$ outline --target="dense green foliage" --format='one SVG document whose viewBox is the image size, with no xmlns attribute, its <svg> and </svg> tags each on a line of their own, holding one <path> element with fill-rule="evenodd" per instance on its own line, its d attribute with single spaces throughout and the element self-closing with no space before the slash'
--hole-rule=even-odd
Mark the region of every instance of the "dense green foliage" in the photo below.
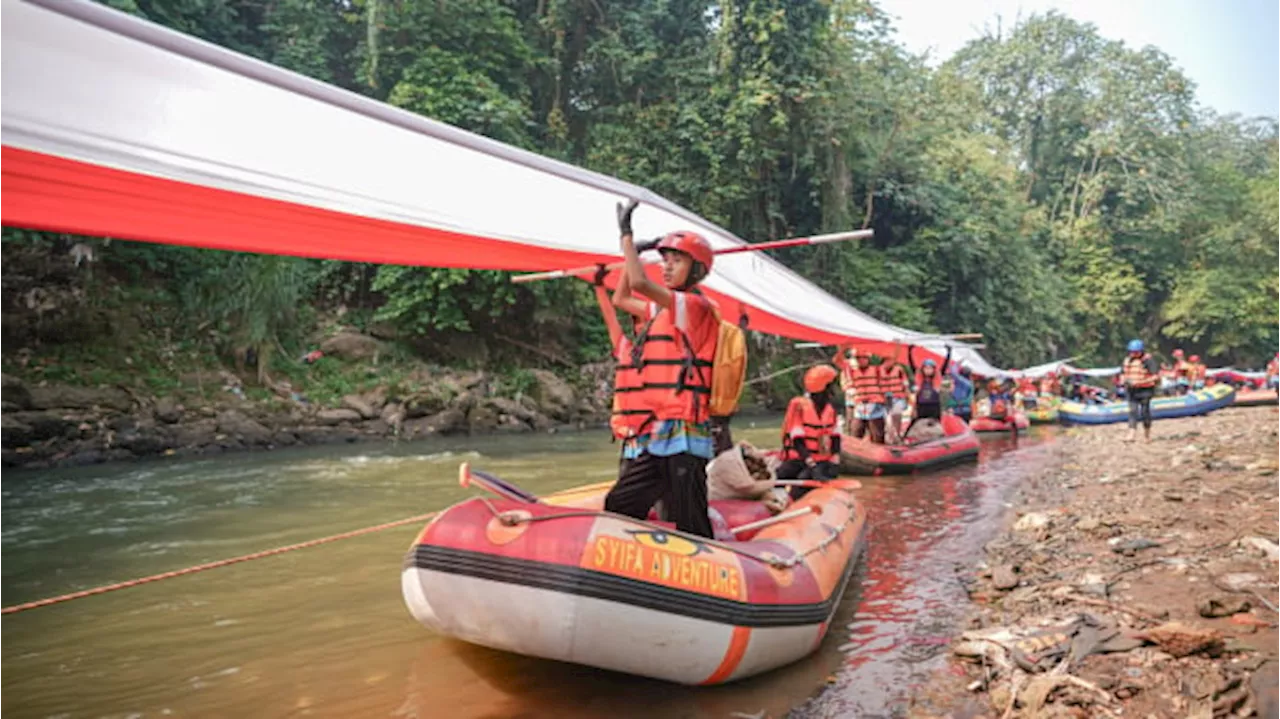
<svg viewBox="0 0 1280 719">
<path fill-rule="evenodd" d="M 118 0 L 111 4 L 199 37 L 487 136 L 643 184 L 754 241 L 870 225 L 876 241 L 780 251 L 777 257 L 839 297 L 883 320 L 923 330 L 984 332 L 992 360 L 1015 367 L 1075 354 L 1084 362 L 1113 363 L 1125 340 L 1141 335 L 1165 350 L 1180 345 L 1218 364 L 1260 365 L 1277 346 L 1277 131 L 1275 121 L 1221 117 L 1195 104 L 1193 86 L 1160 50 L 1130 48 L 1062 15 L 1032 16 L 1006 33 L 979 38 L 935 69 L 895 44 L 890 23 L 874 3 L 845 0 L 408 0 L 195 0 L 182 3 Z M 560 343 L 557 350 L 578 361 L 607 354 L 590 291 L 580 282 L 514 288 L 502 273 L 313 262 L 161 248 L 134 249 L 118 266 L 151 261 L 150 279 L 171 282 L 197 311 L 228 325 L 241 341 L 265 348 L 283 338 L 304 299 L 341 304 L 369 322 L 392 323 L 402 335 L 435 341 L 458 332 Z M 103 254 L 126 253 L 127 243 L 113 243 Z"/>
</svg>

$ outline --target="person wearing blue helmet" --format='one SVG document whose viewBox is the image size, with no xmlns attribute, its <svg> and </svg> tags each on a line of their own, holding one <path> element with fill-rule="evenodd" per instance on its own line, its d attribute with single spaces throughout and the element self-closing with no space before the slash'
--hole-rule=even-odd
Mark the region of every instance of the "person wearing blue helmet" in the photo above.
<svg viewBox="0 0 1280 719">
<path fill-rule="evenodd" d="M 1122 364 L 1122 376 L 1129 404 L 1129 435 L 1126 441 L 1133 442 L 1136 438 L 1136 429 L 1138 421 L 1143 423 L 1145 441 L 1150 442 L 1152 421 L 1150 404 L 1159 383 L 1159 367 L 1154 358 L 1146 352 L 1144 342 L 1138 338 L 1129 342 L 1127 348 L 1128 352 Z"/>
</svg>

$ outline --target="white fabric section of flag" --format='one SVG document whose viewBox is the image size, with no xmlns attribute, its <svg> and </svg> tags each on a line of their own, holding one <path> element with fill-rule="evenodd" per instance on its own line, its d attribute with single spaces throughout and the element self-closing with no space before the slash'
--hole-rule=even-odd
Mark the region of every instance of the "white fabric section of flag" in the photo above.
<svg viewBox="0 0 1280 719">
<path fill-rule="evenodd" d="M 495 142 L 246 57 L 85 0 L 4 0 L 0 111 L 4 145 L 116 169 L 345 213 L 553 249 L 618 255 L 614 204 L 633 197 L 643 203 L 633 218 L 637 238 L 655 237 L 679 229 L 692 229 L 706 236 L 714 249 L 740 245 L 743 241 L 699 216 L 643 188 Z M 942 353 L 946 342 L 876 320 L 832 296 L 761 252 L 719 257 L 706 287 L 805 327 L 849 338 L 908 342 Z M 956 341 L 957 359 L 982 375 L 1000 373 L 975 351 Z"/>
</svg>

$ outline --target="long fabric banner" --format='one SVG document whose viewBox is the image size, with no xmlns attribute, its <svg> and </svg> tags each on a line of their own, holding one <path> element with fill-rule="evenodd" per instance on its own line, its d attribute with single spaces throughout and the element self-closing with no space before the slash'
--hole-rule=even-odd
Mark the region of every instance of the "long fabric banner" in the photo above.
<svg viewBox="0 0 1280 719">
<path fill-rule="evenodd" d="M 541 271 L 618 259 L 614 204 L 632 197 L 643 202 L 634 219 L 637 237 L 655 237 L 681 228 L 699 231 L 717 248 L 743 245 L 743 241 L 699 216 L 643 188 L 489 140 L 264 63 L 85 0 L 4 0 L 0 113 L 4 225 L 229 250 L 393 264 Z M 875 320 L 829 294 L 762 253 L 743 253 L 720 258 L 704 287 L 730 319 L 745 315 L 750 329 L 781 336 L 834 343 L 852 339 L 871 351 L 888 352 L 897 340 L 940 353 L 945 342 Z M 975 351 L 956 342 L 957 359 L 979 372 L 995 370 Z"/>
</svg>

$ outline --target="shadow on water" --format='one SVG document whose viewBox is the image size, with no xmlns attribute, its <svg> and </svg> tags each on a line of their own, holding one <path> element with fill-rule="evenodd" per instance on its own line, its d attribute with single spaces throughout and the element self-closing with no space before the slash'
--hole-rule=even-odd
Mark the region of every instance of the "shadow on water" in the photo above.
<svg viewBox="0 0 1280 719">
<path fill-rule="evenodd" d="M 3 711 L 14 716 L 293 716 L 498 717 L 727 717 L 737 713 L 781 716 L 799 704 L 798 716 L 888 716 L 942 652 L 942 638 L 964 613 L 965 594 L 954 568 L 971 564 L 994 531 L 1006 492 L 1044 453 L 1035 434 L 1011 452 L 1006 438 L 985 442 L 982 464 L 919 477 L 866 479 L 860 493 L 870 516 L 867 554 L 818 653 L 792 665 L 733 685 L 705 688 L 685 687 L 495 651 L 434 636 L 407 616 L 397 580 L 403 551 L 418 528 L 411 527 L 16 615 L 4 619 Z M 612 477 L 617 448 L 596 433 L 550 437 L 521 437 L 375 448 L 345 447 L 185 461 L 30 473 L 6 478 L 4 489 L 3 602 L 8 604 L 316 537 L 442 507 L 471 493 L 456 486 L 456 462 L 466 458 L 539 494 Z M 742 437 L 763 446 L 776 443 L 777 427 L 741 431 Z"/>
</svg>

